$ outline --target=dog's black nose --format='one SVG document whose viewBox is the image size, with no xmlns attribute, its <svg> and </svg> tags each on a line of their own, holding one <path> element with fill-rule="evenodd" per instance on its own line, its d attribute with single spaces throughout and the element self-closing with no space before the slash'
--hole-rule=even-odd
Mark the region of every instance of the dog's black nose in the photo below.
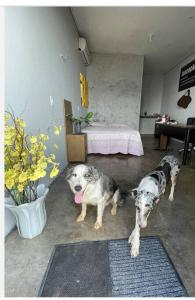
<svg viewBox="0 0 195 300">
<path fill-rule="evenodd" d="M 80 185 L 76 185 L 74 188 L 77 192 L 81 191 L 82 187 Z"/>
</svg>

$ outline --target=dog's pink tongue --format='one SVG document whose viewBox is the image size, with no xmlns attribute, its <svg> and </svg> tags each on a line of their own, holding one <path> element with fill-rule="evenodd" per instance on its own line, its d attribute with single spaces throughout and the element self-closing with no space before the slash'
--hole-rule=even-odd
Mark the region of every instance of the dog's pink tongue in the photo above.
<svg viewBox="0 0 195 300">
<path fill-rule="evenodd" d="M 79 192 L 75 194 L 75 203 L 79 204 L 80 203 L 82 202 L 83 194 L 83 192 Z"/>
</svg>

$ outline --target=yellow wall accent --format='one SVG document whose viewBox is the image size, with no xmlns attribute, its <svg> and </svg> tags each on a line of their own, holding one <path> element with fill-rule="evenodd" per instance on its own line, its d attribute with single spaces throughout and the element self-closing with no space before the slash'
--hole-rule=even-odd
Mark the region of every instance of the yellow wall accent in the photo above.
<svg viewBox="0 0 195 300">
<path fill-rule="evenodd" d="M 81 99 L 81 105 L 86 108 L 88 108 L 88 83 L 86 78 L 81 72 L 80 75 L 80 83 Z"/>
</svg>

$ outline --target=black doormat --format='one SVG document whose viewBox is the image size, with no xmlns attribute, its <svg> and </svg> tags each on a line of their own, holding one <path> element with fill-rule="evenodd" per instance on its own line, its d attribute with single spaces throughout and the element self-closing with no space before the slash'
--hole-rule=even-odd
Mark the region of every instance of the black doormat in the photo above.
<svg viewBox="0 0 195 300">
<path fill-rule="evenodd" d="M 145 296 L 150 297 L 182 297 L 188 295 L 166 251 L 158 237 L 148 237 L 146 238 L 141 238 L 140 255 L 135 258 L 131 258 L 130 253 L 130 248 L 126 239 L 99 241 L 82 242 L 78 243 L 61 245 L 56 245 L 51 258 L 40 288 L 38 296 L 43 297 L 85 297 L 128 296 L 141 297 Z"/>
</svg>

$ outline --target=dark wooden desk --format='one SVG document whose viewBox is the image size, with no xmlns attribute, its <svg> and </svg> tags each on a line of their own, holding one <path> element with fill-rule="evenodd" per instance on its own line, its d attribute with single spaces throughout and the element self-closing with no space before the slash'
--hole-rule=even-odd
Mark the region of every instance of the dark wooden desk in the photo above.
<svg viewBox="0 0 195 300">
<path fill-rule="evenodd" d="M 175 138 L 179 140 L 184 141 L 184 149 L 182 163 L 184 165 L 186 164 L 188 151 L 189 143 L 195 143 L 195 126 L 193 125 L 177 124 L 157 123 L 156 124 L 158 125 L 158 129 L 160 136 L 160 150 L 166 150 L 167 148 L 168 140 L 170 137 Z"/>
</svg>

